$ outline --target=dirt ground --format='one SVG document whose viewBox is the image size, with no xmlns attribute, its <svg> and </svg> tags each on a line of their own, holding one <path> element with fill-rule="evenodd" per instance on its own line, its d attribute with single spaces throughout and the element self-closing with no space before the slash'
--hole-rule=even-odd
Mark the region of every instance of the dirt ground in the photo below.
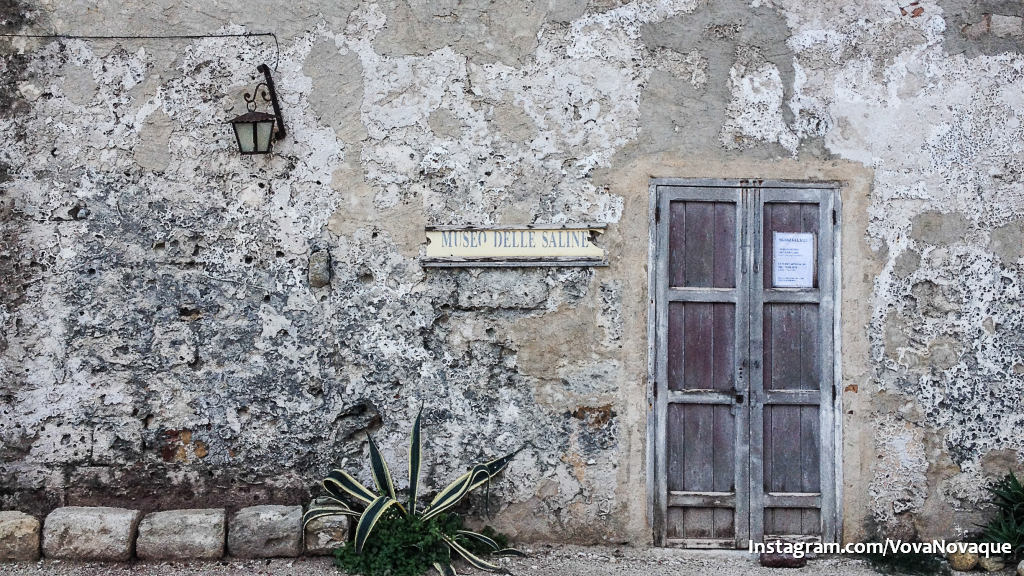
<svg viewBox="0 0 1024 576">
<path fill-rule="evenodd" d="M 515 575 L 524 576 L 752 576 L 818 574 L 833 576 L 878 576 L 866 562 L 859 559 L 842 557 L 812 559 L 805 568 L 792 570 L 762 568 L 758 565 L 755 557 L 744 552 L 707 552 L 649 548 L 556 546 L 527 549 L 530 557 L 502 559 L 503 564 Z M 137 562 L 129 564 L 80 563 L 47 560 L 24 564 L 0 564 L 0 576 L 183 576 L 200 574 L 218 576 L 333 576 L 340 574 L 328 557 L 266 560 L 227 560 L 202 562 Z M 459 569 L 459 573 L 481 573 L 467 567 Z"/>
</svg>

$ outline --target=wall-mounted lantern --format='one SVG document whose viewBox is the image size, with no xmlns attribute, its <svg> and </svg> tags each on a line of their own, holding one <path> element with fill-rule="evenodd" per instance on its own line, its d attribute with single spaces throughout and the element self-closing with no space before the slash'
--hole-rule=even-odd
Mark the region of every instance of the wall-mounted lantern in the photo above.
<svg viewBox="0 0 1024 576">
<path fill-rule="evenodd" d="M 243 94 L 249 111 L 229 121 L 233 127 L 240 153 L 245 155 L 258 154 L 268 154 L 271 150 L 273 141 L 282 139 L 286 134 L 279 103 L 276 94 L 275 87 L 269 68 L 266 64 L 261 64 L 257 70 L 263 73 L 265 80 L 259 83 L 252 92 Z M 266 102 L 271 102 L 274 114 L 256 111 L 256 102 L 258 95 Z"/>
</svg>

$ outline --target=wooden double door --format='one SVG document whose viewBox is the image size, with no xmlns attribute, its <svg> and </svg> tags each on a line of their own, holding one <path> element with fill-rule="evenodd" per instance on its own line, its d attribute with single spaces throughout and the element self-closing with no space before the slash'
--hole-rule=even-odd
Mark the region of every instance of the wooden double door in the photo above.
<svg viewBox="0 0 1024 576">
<path fill-rule="evenodd" d="M 652 327 L 654 366 L 652 392 L 653 523 L 655 543 L 688 547 L 745 548 L 749 540 L 836 540 L 834 324 L 834 244 L 838 227 L 836 188 L 831 184 L 792 182 L 655 180 L 651 185 L 654 202 Z"/>
</svg>

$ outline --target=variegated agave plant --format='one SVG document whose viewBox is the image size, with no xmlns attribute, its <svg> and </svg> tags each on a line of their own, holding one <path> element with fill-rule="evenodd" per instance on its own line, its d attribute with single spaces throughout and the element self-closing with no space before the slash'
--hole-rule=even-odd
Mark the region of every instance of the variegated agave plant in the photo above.
<svg viewBox="0 0 1024 576">
<path fill-rule="evenodd" d="M 324 517 L 344 515 L 358 518 L 353 544 L 357 553 L 361 553 L 378 522 L 390 512 L 407 516 L 416 516 L 424 523 L 451 509 L 473 490 L 485 484 L 502 471 L 513 458 L 515 453 L 484 463 L 476 465 L 437 494 L 426 508 L 417 511 L 417 499 L 419 488 L 419 476 L 422 460 L 421 435 L 421 411 L 415 420 L 409 446 L 409 494 L 406 506 L 399 502 L 389 468 L 372 437 L 368 435 L 371 470 L 377 492 L 369 489 L 343 470 L 334 470 L 321 482 L 327 494 L 314 501 L 303 517 L 303 534 L 309 522 Z M 523 556 L 522 552 L 509 548 L 501 548 L 495 540 L 483 534 L 466 530 L 457 530 L 454 534 L 442 536 L 447 545 L 449 561 L 453 550 L 473 567 L 487 571 L 507 573 L 503 568 L 476 555 L 467 548 L 466 544 L 469 539 L 484 545 L 494 556 L 509 555 Z M 455 570 L 449 563 L 433 563 L 434 568 L 443 576 L 455 576 Z M 350 508 L 346 500 L 351 500 L 364 507 L 361 512 Z"/>
</svg>

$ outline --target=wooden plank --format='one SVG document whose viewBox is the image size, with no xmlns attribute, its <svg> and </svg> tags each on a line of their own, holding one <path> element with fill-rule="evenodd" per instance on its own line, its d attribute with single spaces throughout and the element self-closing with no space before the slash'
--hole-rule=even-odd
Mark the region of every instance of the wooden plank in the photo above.
<svg viewBox="0 0 1024 576">
<path fill-rule="evenodd" d="M 736 428 L 734 420 L 734 411 L 732 406 L 717 405 L 712 407 L 713 415 L 713 468 L 711 489 L 717 492 L 735 492 L 735 444 Z M 712 533 L 714 538 L 734 537 L 734 510 L 713 510 L 712 515 L 713 529 Z M 732 366 L 731 362 L 727 363 L 721 361 L 727 368 Z"/>
<path fill-rule="evenodd" d="M 688 303 L 684 321 L 684 351 L 683 390 L 707 390 L 712 388 L 713 376 L 712 366 L 713 334 L 713 316 L 712 305 L 707 303 Z"/>
<path fill-rule="evenodd" d="M 664 195 L 662 203 L 668 205 L 669 209 L 661 213 L 669 215 L 663 221 L 668 220 L 668 240 L 664 246 L 665 253 L 662 257 L 668 256 L 668 283 L 666 287 L 680 287 L 686 285 L 685 270 L 685 261 L 684 254 L 687 247 L 685 233 L 686 229 L 685 214 L 685 202 L 681 201 L 667 202 L 668 195 Z"/>
<path fill-rule="evenodd" d="M 674 287 L 667 290 L 667 302 L 722 302 L 735 303 L 738 298 L 738 292 L 734 289 L 698 288 L 684 288 Z"/>
<path fill-rule="evenodd" d="M 684 341 L 683 337 L 684 331 L 684 322 L 686 311 L 686 305 L 682 303 L 668 302 L 667 307 L 668 324 L 667 331 L 667 390 L 683 390 L 683 371 L 684 361 L 683 351 Z"/>
<path fill-rule="evenodd" d="M 647 496 L 647 512 L 652 532 L 651 537 L 656 544 L 661 542 L 659 531 L 663 523 L 663 514 L 658 503 L 660 499 L 657 493 L 658 478 L 661 474 L 656 452 L 658 429 L 656 410 L 659 350 L 657 324 L 659 301 L 658 297 L 659 289 L 657 280 L 658 266 L 658 257 L 661 251 L 658 230 L 658 187 L 653 183 L 648 186 L 648 244 L 649 248 L 647 265 L 648 275 L 647 294 L 648 300 L 647 315 L 647 372 L 646 393 L 647 408 L 646 412 L 645 473 L 645 485 Z"/>
<path fill-rule="evenodd" d="M 764 303 L 817 303 L 821 302 L 822 296 L 820 291 L 816 289 L 776 288 L 765 291 Z"/>
<path fill-rule="evenodd" d="M 819 284 L 824 295 L 818 308 L 820 323 L 818 338 L 821 402 L 819 412 L 819 488 L 822 494 L 822 505 L 817 524 L 820 528 L 822 537 L 830 541 L 838 541 L 837 519 L 841 511 L 837 503 L 838 484 L 835 473 L 839 465 L 837 439 L 834 427 L 842 421 L 835 415 L 843 413 L 836 410 L 839 386 L 835 385 L 840 375 L 835 368 L 836 356 L 834 346 L 838 325 L 834 324 L 838 308 L 835 304 L 839 285 L 834 281 L 839 251 L 835 241 L 835 235 L 839 228 L 838 218 L 834 221 L 838 188 L 822 188 L 819 206 Z M 805 526 L 815 520 L 804 517 Z"/>
<path fill-rule="evenodd" d="M 711 489 L 717 492 L 735 492 L 733 484 L 735 476 L 735 456 L 734 452 L 735 430 L 731 406 L 712 406 L 712 413 L 713 420 L 712 441 L 715 448 L 713 456 L 713 462 Z"/>
<path fill-rule="evenodd" d="M 802 232 L 808 232 L 814 234 L 819 252 L 816 256 L 816 268 L 814 269 L 813 286 L 819 286 L 819 273 L 823 260 L 823 256 L 817 243 L 820 243 L 820 236 L 821 222 L 819 222 L 819 215 L 822 203 L 820 197 L 816 202 L 803 204 L 801 206 Z"/>
<path fill-rule="evenodd" d="M 714 235 L 713 244 L 714 250 L 712 276 L 712 286 L 720 288 L 734 288 L 736 284 L 736 249 L 737 241 L 736 214 L 737 208 L 735 204 L 718 202 L 714 206 Z"/>
<path fill-rule="evenodd" d="M 667 418 L 666 427 L 667 435 L 670 440 L 667 444 L 667 456 L 665 473 L 667 480 L 666 488 L 668 494 L 686 489 L 684 482 L 684 471 L 686 462 L 684 448 L 686 440 L 683 420 L 684 416 L 684 405 L 669 403 L 666 412 Z M 668 506 L 672 505 L 669 498 Z"/>
<path fill-rule="evenodd" d="M 684 507 L 688 506 L 693 507 L 716 508 L 731 508 L 735 506 L 735 501 L 736 495 L 732 492 L 695 492 L 669 491 L 668 504 L 671 507 Z"/>
<path fill-rule="evenodd" d="M 800 438 L 801 454 L 800 467 L 801 473 L 800 492 L 819 492 L 821 483 L 820 470 L 820 451 L 821 443 L 820 430 L 819 407 L 815 406 L 798 406 L 800 422 Z"/>
<path fill-rule="evenodd" d="M 764 371 L 755 364 L 746 372 L 749 384 L 750 400 L 748 404 L 748 458 L 748 529 L 749 539 L 756 542 L 763 541 L 765 520 L 764 505 L 765 474 L 764 465 L 764 408 L 760 401 L 763 391 Z M 749 296 L 748 325 L 748 357 L 753 362 L 760 363 L 764 361 L 763 337 L 764 325 L 764 290 L 759 271 L 764 260 L 763 223 L 764 209 L 760 194 L 761 190 L 754 186 L 745 190 L 747 197 L 747 217 L 750 270 L 746 284 Z"/>
<path fill-rule="evenodd" d="M 770 391 L 765 393 L 762 398 L 763 403 L 767 405 L 810 405 L 817 406 L 821 403 L 820 391 L 816 390 L 781 390 L 779 391 Z"/>
<path fill-rule="evenodd" d="M 730 405 L 735 402 L 735 393 L 731 391 L 727 392 L 721 391 L 699 390 L 679 390 L 677 391 L 667 391 L 667 398 L 669 403 L 704 404 L 715 404 Z"/>
<path fill-rule="evenodd" d="M 661 545 L 667 546 L 669 541 L 676 540 L 684 537 L 684 508 L 678 507 L 673 507 L 669 506 L 666 510 L 666 527 L 665 537 Z"/>
<path fill-rule="evenodd" d="M 760 203 L 759 214 L 763 215 L 762 225 L 758 231 L 758 242 L 760 249 L 761 260 L 763 264 L 762 270 L 763 282 L 759 280 L 758 283 L 766 290 L 772 288 L 771 279 L 771 273 L 773 265 L 772 234 L 775 230 L 774 213 L 775 203 Z"/>
<path fill-rule="evenodd" d="M 822 383 L 828 379 L 823 379 L 820 352 L 819 319 L 820 315 L 819 306 L 811 304 L 798 305 L 801 338 L 800 361 L 801 370 L 797 388 L 804 390 L 820 391 Z"/>
<path fill-rule="evenodd" d="M 698 539 L 709 539 L 714 537 L 714 509 L 687 507 L 682 509 L 683 513 L 685 532 L 686 537 Z"/>
<path fill-rule="evenodd" d="M 726 179 L 716 178 L 688 178 L 659 177 L 651 179 L 652 184 L 660 186 L 667 190 L 683 190 L 695 188 L 732 188 L 736 189 L 751 188 L 759 188 L 771 193 L 776 187 L 787 191 L 809 189 L 838 189 L 841 183 L 837 181 L 817 181 L 778 179 L 739 178 Z"/>
<path fill-rule="evenodd" d="M 785 204 L 814 203 L 820 201 L 822 187 L 812 185 L 807 187 L 799 188 L 794 187 L 786 189 L 766 189 L 764 193 L 764 201 L 772 203 Z"/>
<path fill-rule="evenodd" d="M 768 408 L 772 418 L 773 452 L 770 457 L 774 460 L 773 476 L 769 485 L 769 492 L 800 492 L 802 475 L 800 467 L 801 457 L 800 430 L 800 406 L 774 405 Z M 797 510 L 775 508 L 774 532 L 789 533 L 801 533 L 801 513 Z"/>
<path fill-rule="evenodd" d="M 801 510 L 801 533 L 807 535 L 814 535 L 820 537 L 823 532 L 821 520 L 822 516 L 820 506 L 813 508 L 806 508 Z"/>
<path fill-rule="evenodd" d="M 746 548 L 750 539 L 750 489 L 749 418 L 750 410 L 749 369 L 744 369 L 749 356 L 750 317 L 749 310 L 750 283 L 753 258 L 750 242 L 751 226 L 748 194 L 742 192 L 736 220 L 738 241 L 737 263 L 737 287 L 742 297 L 738 298 L 734 311 L 733 368 L 735 392 L 746 394 L 745 403 L 732 405 L 735 417 L 734 446 L 734 476 L 733 489 L 736 494 L 736 504 L 733 515 L 733 535 L 735 548 Z"/>
<path fill-rule="evenodd" d="M 765 387 L 768 389 L 789 390 L 799 389 L 802 370 L 802 351 L 804 335 L 802 331 L 801 317 L 799 305 L 787 305 L 766 305 L 771 312 L 773 327 L 773 338 L 770 344 L 774 360 L 771 383 Z M 795 435 L 788 438 L 798 438 Z"/>
<path fill-rule="evenodd" d="M 683 426 L 685 439 L 684 456 L 685 461 L 683 491 L 713 491 L 713 406 L 690 404 L 683 404 L 684 419 Z M 705 508 L 686 508 L 684 514 L 685 536 L 693 538 L 709 538 L 714 535 L 713 510 Z"/>
<path fill-rule="evenodd" d="M 683 428 L 685 441 L 684 456 L 685 461 L 683 491 L 713 491 L 713 439 L 712 435 L 713 423 L 713 407 L 708 405 L 683 404 Z"/>
<path fill-rule="evenodd" d="M 698 185 L 685 185 L 681 186 L 671 185 L 661 187 L 660 192 L 668 201 L 672 201 L 683 200 L 695 202 L 738 202 L 738 186 L 731 190 L 725 189 L 721 187 Z"/>
<path fill-rule="evenodd" d="M 775 508 L 819 508 L 821 504 L 821 495 L 818 493 L 796 493 L 768 492 L 765 496 L 765 506 Z"/>
<path fill-rule="evenodd" d="M 667 289 L 669 282 L 669 217 L 662 217 L 659 221 L 656 216 L 657 236 L 658 240 L 657 268 L 655 282 L 657 289 L 655 300 L 660 304 L 657 309 L 655 337 L 657 349 L 655 362 L 657 375 L 655 385 L 655 451 L 656 488 L 654 492 L 654 536 L 655 544 L 664 544 L 668 530 L 667 526 L 668 520 L 665 499 L 668 491 L 667 480 L 668 476 L 667 457 L 667 379 L 668 315 L 665 307 Z M 668 199 L 659 196 L 655 198 L 656 207 L 655 214 L 668 215 Z"/>
<path fill-rule="evenodd" d="M 706 287 L 713 287 L 714 247 L 714 204 L 706 202 L 691 202 L 685 202 L 685 243 L 682 252 L 685 270 L 684 277 L 686 282 L 679 286 Z"/>
<path fill-rule="evenodd" d="M 732 392 L 737 391 L 735 377 L 736 353 L 735 306 L 730 304 L 713 304 L 712 371 L 712 389 Z"/>
<path fill-rule="evenodd" d="M 683 548 L 698 549 L 730 549 L 735 547 L 735 542 L 731 539 L 703 539 L 681 538 L 672 538 L 666 540 L 666 546 Z"/>
</svg>

